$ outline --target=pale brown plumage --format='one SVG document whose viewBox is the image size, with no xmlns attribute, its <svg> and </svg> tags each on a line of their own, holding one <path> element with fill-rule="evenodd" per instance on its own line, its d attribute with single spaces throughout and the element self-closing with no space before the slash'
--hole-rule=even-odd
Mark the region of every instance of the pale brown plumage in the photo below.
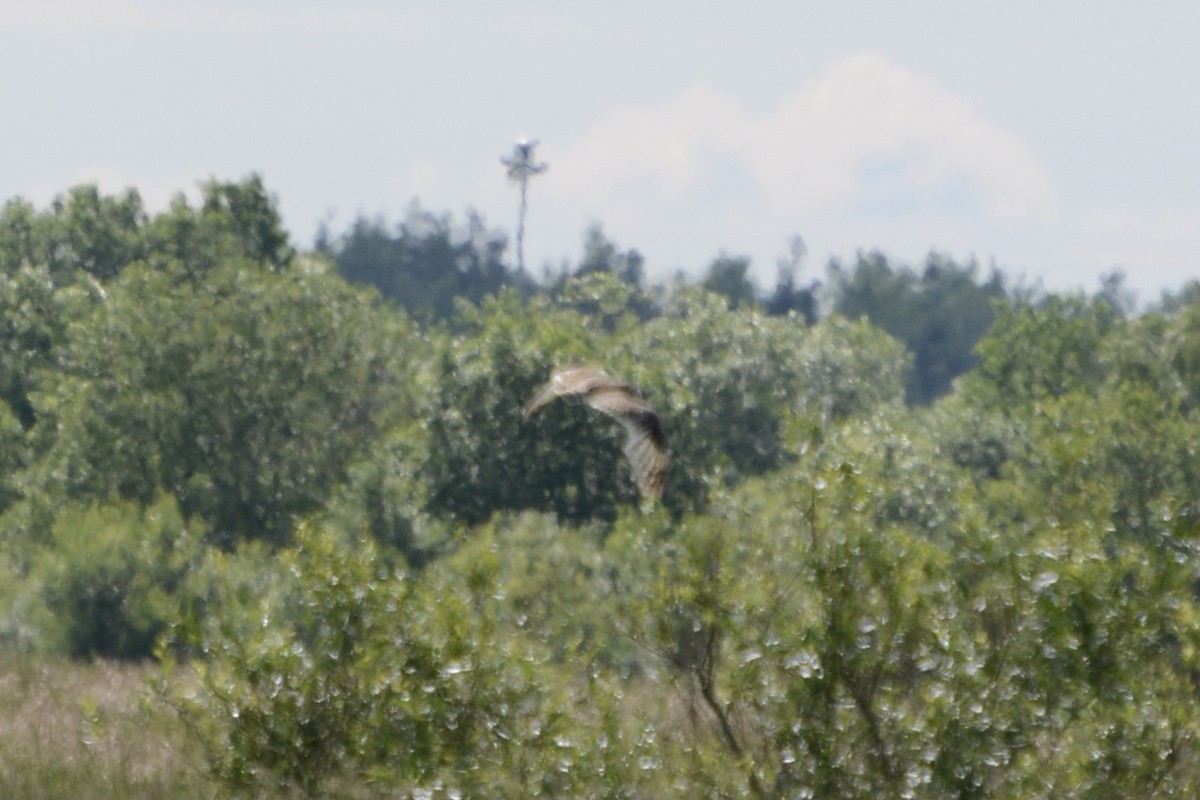
<svg viewBox="0 0 1200 800">
<path fill-rule="evenodd" d="M 598 368 L 590 365 L 565 368 L 555 371 L 548 382 L 540 388 L 526 406 L 525 419 L 529 418 L 541 408 L 558 397 L 581 397 L 591 407 L 619 420 L 628 432 L 623 449 L 631 465 L 640 493 L 645 497 L 660 498 L 663 491 L 670 458 L 666 438 L 656 411 L 640 397 L 632 385 L 611 377 Z"/>
</svg>

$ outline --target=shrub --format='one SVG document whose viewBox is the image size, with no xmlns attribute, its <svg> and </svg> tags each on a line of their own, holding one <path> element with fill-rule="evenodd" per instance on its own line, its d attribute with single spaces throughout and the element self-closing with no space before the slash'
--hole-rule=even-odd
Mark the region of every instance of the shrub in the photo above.
<svg viewBox="0 0 1200 800">
<path fill-rule="evenodd" d="M 198 534 L 185 523 L 173 498 L 164 496 L 144 510 L 130 502 L 70 508 L 59 514 L 52 527 L 52 543 L 35 559 L 34 572 L 42 584 L 46 604 L 59 620 L 62 645 L 73 658 L 110 657 L 132 659 L 149 657 L 170 616 L 174 593 L 199 559 L 202 551 Z"/>
</svg>

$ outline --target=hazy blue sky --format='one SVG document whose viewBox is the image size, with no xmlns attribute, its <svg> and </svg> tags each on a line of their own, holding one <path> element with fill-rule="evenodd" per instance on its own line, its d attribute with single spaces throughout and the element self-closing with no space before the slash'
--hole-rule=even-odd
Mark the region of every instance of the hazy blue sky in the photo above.
<svg viewBox="0 0 1200 800">
<path fill-rule="evenodd" d="M 263 175 L 298 243 L 307 247 L 322 219 L 341 231 L 358 213 L 397 220 L 414 197 L 434 211 L 477 208 L 491 226 L 514 230 L 517 198 L 498 161 L 521 133 L 541 140 L 539 155 L 551 169 L 531 182 L 526 255 L 531 268 L 578 257 L 585 227 L 598 220 L 617 244 L 642 250 L 652 275 L 703 268 L 721 251 L 752 256 L 761 283 L 769 286 L 792 233 L 808 241 L 812 275 L 830 258 L 873 248 L 916 263 L 932 248 L 1059 287 L 1097 288 L 1099 275 L 1120 266 L 1145 300 L 1200 273 L 1200 2 L 1176 2 L 737 2 L 390 2 L 363 0 L 174 0 L 0 0 L 0 108 L 0 197 L 23 196 L 41 205 L 76 182 L 95 180 L 107 191 L 135 185 L 153 210 L 203 178 L 237 179 L 254 170 Z"/>
</svg>

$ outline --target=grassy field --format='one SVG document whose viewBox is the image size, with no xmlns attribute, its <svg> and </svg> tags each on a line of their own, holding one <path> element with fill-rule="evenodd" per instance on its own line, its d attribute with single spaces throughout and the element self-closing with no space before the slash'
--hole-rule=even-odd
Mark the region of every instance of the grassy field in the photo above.
<svg viewBox="0 0 1200 800">
<path fill-rule="evenodd" d="M 147 681 L 155 667 L 106 662 L 84 664 L 7 659 L 0 661 L 0 797 L 10 800 L 152 798 L 179 800 L 214 797 L 217 792 L 205 776 L 201 761 L 188 749 L 183 730 L 169 708 L 148 701 Z"/>
</svg>

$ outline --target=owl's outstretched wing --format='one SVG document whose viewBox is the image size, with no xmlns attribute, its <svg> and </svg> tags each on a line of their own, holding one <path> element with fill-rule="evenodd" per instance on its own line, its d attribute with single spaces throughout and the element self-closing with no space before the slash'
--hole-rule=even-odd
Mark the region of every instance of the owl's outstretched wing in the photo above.
<svg viewBox="0 0 1200 800">
<path fill-rule="evenodd" d="M 656 411 L 640 397 L 629 383 L 612 378 L 595 366 L 583 366 L 557 370 L 548 382 L 537 391 L 525 408 L 526 419 L 557 397 L 582 397 L 589 406 L 620 421 L 628 433 L 623 449 L 631 465 L 640 493 L 645 497 L 660 498 L 664 489 L 670 458 L 666 437 Z"/>
<path fill-rule="evenodd" d="M 632 387 L 613 379 L 597 367 L 591 366 L 576 366 L 555 371 L 550 378 L 534 395 L 525 407 L 525 419 L 529 418 L 541 408 L 558 397 L 575 397 L 584 396 L 591 392 L 609 388 L 623 387 L 632 391 Z"/>
<path fill-rule="evenodd" d="M 628 432 L 623 449 L 631 465 L 639 490 L 643 496 L 659 498 L 664 490 L 667 470 L 670 461 L 668 445 L 660 420 L 655 410 L 629 389 L 621 388 L 605 388 L 590 392 L 584 397 L 588 405 L 619 420 Z"/>
</svg>

